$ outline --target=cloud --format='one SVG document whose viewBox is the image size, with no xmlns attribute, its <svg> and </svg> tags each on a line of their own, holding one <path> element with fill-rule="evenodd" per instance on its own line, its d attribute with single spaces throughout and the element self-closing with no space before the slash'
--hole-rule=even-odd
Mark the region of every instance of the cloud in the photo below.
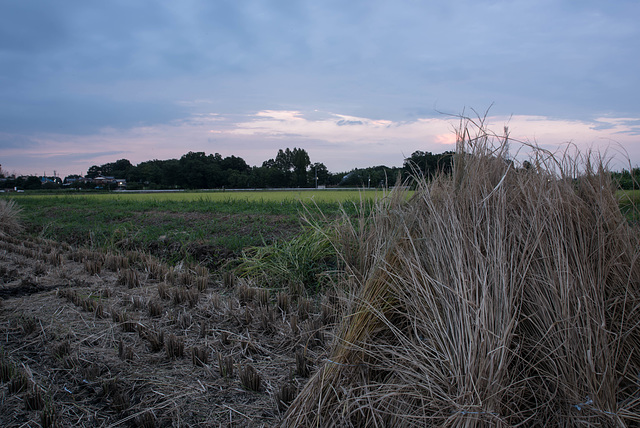
<svg viewBox="0 0 640 428">
<path fill-rule="evenodd" d="M 105 127 L 129 128 L 140 125 L 164 123 L 171 121 L 177 116 L 185 114 L 185 108 L 177 105 L 163 104 L 158 104 L 150 102 L 118 101 L 90 96 L 58 96 L 34 98 L 27 96 L 8 102 L 0 103 L 0 129 L 6 132 L 20 133 L 29 132 L 49 132 L 71 134 L 92 134 Z"/>
<path fill-rule="evenodd" d="M 151 156 L 174 157 L 192 149 L 240 155 L 257 165 L 284 146 L 310 146 L 334 170 L 348 168 L 348 161 L 398 163 L 413 150 L 432 148 L 434 152 L 451 146 L 451 124 L 438 111 L 458 113 L 467 105 L 482 110 L 494 103 L 490 116 L 498 122 L 508 122 L 518 136 L 557 145 L 559 139 L 600 143 L 618 141 L 634 153 L 630 140 L 639 134 L 638 76 L 640 61 L 637 53 L 639 2 L 623 1 L 610 3 L 542 0 L 538 2 L 475 1 L 437 2 L 358 0 L 350 2 L 301 0 L 296 2 L 165 0 L 91 2 L 72 0 L 51 4 L 36 0 L 3 3 L 0 15 L 0 131 L 0 155 L 10 148 L 56 147 L 98 153 L 106 143 L 136 162 Z M 107 158 L 96 154 L 94 164 Z"/>
<path fill-rule="evenodd" d="M 597 3 L 461 1 L 449 4 L 403 1 L 398 3 L 354 1 L 348 4 L 304 2 L 268 4 L 258 1 L 236 2 L 108 2 L 99 4 L 76 1 L 48 6 L 33 0 L 7 3 L 0 15 L 0 93 L 2 116 L 12 113 L 1 125 L 12 125 L 12 130 L 30 130 L 30 122 L 40 131 L 72 132 L 73 123 L 61 115 L 50 121 L 50 104 L 78 118 L 75 127 L 109 126 L 127 128 L 137 122 L 164 123 L 184 117 L 186 108 L 196 111 L 206 106 L 193 100 L 209 100 L 212 110 L 237 112 L 321 108 L 355 116 L 407 120 L 424 115 L 410 115 L 417 110 L 432 112 L 436 101 L 441 109 L 458 112 L 464 105 L 482 107 L 496 101 L 494 113 L 540 115 L 584 119 L 608 112 L 637 114 L 637 73 L 639 66 L 633 43 L 640 35 L 634 19 L 640 12 L 640 6 L 632 1 L 603 6 Z"/>
<path fill-rule="evenodd" d="M 336 122 L 337 125 L 340 126 L 346 126 L 363 125 L 364 123 L 363 121 L 359 120 L 344 120 L 344 119 Z"/>
<path fill-rule="evenodd" d="M 593 122 L 592 129 L 597 130 L 609 130 L 616 134 L 624 134 L 637 136 L 640 135 L 640 120 L 635 118 L 624 118 L 602 117 L 594 120 Z"/>
<path fill-rule="evenodd" d="M 376 165 L 401 166 L 404 159 L 416 150 L 429 151 L 436 153 L 455 149 L 455 129 L 459 124 L 459 118 L 450 116 L 402 121 L 361 117 L 321 111 L 265 110 L 248 115 L 213 113 L 200 113 L 166 124 L 133 127 L 128 129 L 104 128 L 99 132 L 88 135 L 42 133 L 29 136 L 0 134 L 0 160 L 7 170 L 19 170 L 24 173 L 55 169 L 61 174 L 76 174 L 90 167 L 125 158 L 136 164 L 147 160 L 178 158 L 189 151 L 199 151 L 239 156 L 252 165 L 261 165 L 264 160 L 274 157 L 278 149 L 300 147 L 308 151 L 313 162 L 323 162 L 332 171 L 336 172 Z M 563 120 L 539 116 L 516 115 L 512 116 L 491 115 L 486 118 L 488 128 L 497 132 L 508 126 L 514 154 L 518 152 L 524 157 L 526 151 L 518 147 L 518 141 L 537 145 L 552 151 L 560 150 L 566 143 L 572 142 L 581 150 L 593 148 L 604 152 L 608 149 L 620 159 L 611 167 L 620 168 L 628 164 L 626 156 L 636 165 L 640 160 L 640 151 L 635 133 L 640 119 L 605 117 L 596 121 Z M 341 121 L 361 123 L 353 126 L 339 125 Z"/>
</svg>

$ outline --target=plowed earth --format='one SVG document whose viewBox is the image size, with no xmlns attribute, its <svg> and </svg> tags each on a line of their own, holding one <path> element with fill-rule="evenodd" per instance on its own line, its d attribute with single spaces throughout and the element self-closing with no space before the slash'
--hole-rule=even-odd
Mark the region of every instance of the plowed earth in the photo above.
<svg viewBox="0 0 640 428">
<path fill-rule="evenodd" d="M 0 426 L 30 427 L 59 425 L 76 427 L 155 426 L 238 426 L 247 427 L 278 426 L 287 404 L 307 380 L 310 372 L 325 358 L 331 329 L 329 314 L 333 313 L 328 300 L 293 299 L 283 293 L 277 299 L 275 291 L 265 294 L 259 287 L 244 280 L 209 272 L 201 266 L 182 266 L 170 268 L 151 256 L 138 253 L 115 255 L 75 248 L 57 242 L 0 235 Z"/>
</svg>

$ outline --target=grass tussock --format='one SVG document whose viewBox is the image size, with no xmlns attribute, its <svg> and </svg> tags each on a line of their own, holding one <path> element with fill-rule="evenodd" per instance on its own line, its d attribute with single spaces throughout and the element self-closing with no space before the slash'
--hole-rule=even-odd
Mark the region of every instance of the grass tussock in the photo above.
<svg viewBox="0 0 640 428">
<path fill-rule="evenodd" d="M 325 234 L 315 229 L 309 229 L 287 242 L 277 242 L 269 246 L 255 247 L 243 252 L 242 261 L 235 271 L 241 276 L 252 278 L 260 278 L 263 283 L 271 284 L 271 288 L 287 290 L 293 296 L 317 292 L 321 284 L 321 279 L 327 272 L 335 269 L 335 252 L 333 247 Z"/>
<path fill-rule="evenodd" d="M 590 154 L 554 156 L 536 148 L 526 168 L 508 160 L 508 135 L 488 134 L 481 121 L 461 125 L 452 175 L 440 175 L 428 183 L 418 179 L 416 193 L 408 200 L 401 190 L 382 200 L 370 214 L 344 222 L 334 242 L 345 272 L 342 288 L 350 291 L 329 356 L 289 407 L 283 427 L 338 426 L 582 426 L 587 425 L 634 426 L 640 422 L 640 233 L 622 216 L 606 164 Z"/>
<path fill-rule="evenodd" d="M 10 199 L 0 199 L 0 232 L 8 234 L 10 236 L 16 236 L 23 228 L 20 218 L 22 210 L 14 200 Z"/>
</svg>

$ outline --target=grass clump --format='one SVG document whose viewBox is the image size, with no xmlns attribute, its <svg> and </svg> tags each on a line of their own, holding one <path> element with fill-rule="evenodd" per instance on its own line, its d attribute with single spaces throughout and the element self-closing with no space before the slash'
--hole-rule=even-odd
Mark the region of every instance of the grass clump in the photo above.
<svg viewBox="0 0 640 428">
<path fill-rule="evenodd" d="M 240 367 L 239 376 L 241 384 L 246 390 L 255 392 L 260 391 L 261 383 L 261 376 L 253 366 L 249 364 L 247 364 Z"/>
<path fill-rule="evenodd" d="M 10 199 L 0 199 L 0 232 L 13 236 L 20 232 L 23 228 L 20 218 L 22 210 L 14 200 Z"/>
<path fill-rule="evenodd" d="M 369 216 L 347 222 L 334 243 L 346 271 L 343 288 L 351 291 L 328 356 L 287 410 L 283 426 L 540 426 L 631 426 L 640 423 L 640 352 L 640 235 L 621 213 L 611 179 L 602 160 L 593 161 L 593 156 L 554 156 L 535 147 L 529 168 L 520 167 L 508 158 L 508 134 L 498 136 L 488 133 L 480 121 L 473 136 L 473 123 L 460 129 L 453 173 L 436 177 L 432 182 L 418 181 L 416 193 L 407 201 L 401 191 L 382 201 Z"/>
<path fill-rule="evenodd" d="M 322 275 L 336 270 L 336 256 L 335 249 L 325 233 L 316 228 L 309 228 L 301 234 L 286 242 L 277 242 L 271 245 L 256 247 L 246 250 L 236 271 L 240 276 L 261 278 L 264 283 L 272 284 L 272 288 L 286 289 L 290 294 L 295 296 L 307 293 L 316 293 L 320 288 Z"/>
</svg>

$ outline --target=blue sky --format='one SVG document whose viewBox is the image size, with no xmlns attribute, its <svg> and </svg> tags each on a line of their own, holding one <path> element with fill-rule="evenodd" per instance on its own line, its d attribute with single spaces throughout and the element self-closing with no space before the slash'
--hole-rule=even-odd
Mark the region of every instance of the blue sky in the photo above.
<svg viewBox="0 0 640 428">
<path fill-rule="evenodd" d="M 253 166 L 275 156 L 278 148 L 301 147 L 334 172 L 375 165 L 399 166 L 414 150 L 438 152 L 453 149 L 453 129 L 459 121 L 447 114 L 489 110 L 489 124 L 497 133 L 508 123 L 512 136 L 553 150 L 570 141 L 581 149 L 595 148 L 614 157 L 614 168 L 640 163 L 640 1 L 412 1 L 309 1 L 209 0 L 159 1 L 7 0 L 0 2 L 0 163 L 5 172 L 23 174 L 83 174 L 90 166 L 127 158 L 134 164 L 151 159 L 178 158 L 189 150 L 240 156 Z"/>
</svg>

